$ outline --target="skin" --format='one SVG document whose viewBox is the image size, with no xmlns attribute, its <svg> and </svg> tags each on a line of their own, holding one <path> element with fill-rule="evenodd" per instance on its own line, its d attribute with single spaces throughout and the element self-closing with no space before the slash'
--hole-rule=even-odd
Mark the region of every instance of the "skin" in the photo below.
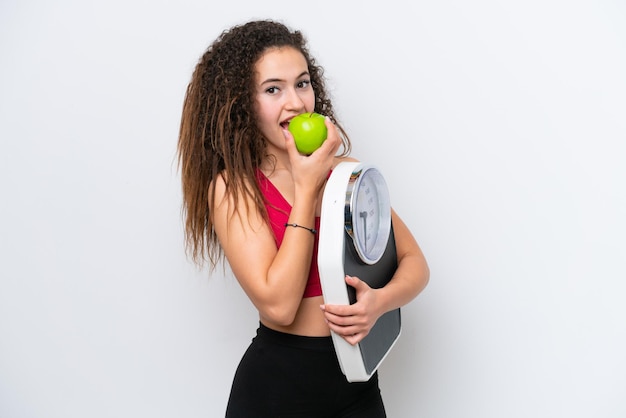
<svg viewBox="0 0 626 418">
<path fill-rule="evenodd" d="M 214 182 L 217 203 L 214 208 L 215 230 L 226 257 L 239 283 L 259 312 L 260 322 L 273 329 L 292 334 L 310 336 L 329 336 L 332 329 L 352 344 L 360 342 L 368 333 L 378 318 L 387 311 L 403 306 L 417 296 L 427 284 L 429 273 L 423 254 L 411 233 L 394 211 L 392 215 L 398 256 L 398 268 L 392 280 L 382 289 L 372 289 L 364 282 L 355 277 L 345 277 L 346 283 L 356 288 L 357 303 L 348 306 L 324 305 L 322 297 L 301 298 L 307 282 L 314 241 L 314 235 L 302 228 L 286 228 L 281 248 L 277 248 L 270 228 L 254 208 L 254 202 L 250 199 L 235 210 L 233 201 L 225 196 L 225 179 L 221 177 Z M 290 47 L 268 49 L 255 65 L 255 96 L 257 125 L 268 142 L 268 156 L 260 168 L 292 207 L 289 222 L 312 227 L 319 212 L 324 185 L 329 171 L 342 161 L 355 161 L 354 159 L 336 157 L 341 141 L 336 127 L 327 119 L 328 137 L 321 147 L 308 157 L 297 152 L 293 138 L 287 129 L 289 120 L 300 113 L 314 111 L 315 94 L 310 83 L 306 60 L 300 52 Z"/>
</svg>

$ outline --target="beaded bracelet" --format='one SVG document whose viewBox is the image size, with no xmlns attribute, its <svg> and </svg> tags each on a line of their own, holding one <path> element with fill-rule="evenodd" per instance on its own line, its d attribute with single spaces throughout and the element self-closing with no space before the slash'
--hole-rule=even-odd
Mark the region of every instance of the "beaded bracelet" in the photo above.
<svg viewBox="0 0 626 418">
<path fill-rule="evenodd" d="M 315 235 L 317 232 L 317 230 L 313 228 L 309 228 L 305 226 L 294 223 L 285 223 L 285 227 L 289 226 L 298 228 L 302 228 L 307 230 L 311 232 L 311 233 Z"/>
</svg>

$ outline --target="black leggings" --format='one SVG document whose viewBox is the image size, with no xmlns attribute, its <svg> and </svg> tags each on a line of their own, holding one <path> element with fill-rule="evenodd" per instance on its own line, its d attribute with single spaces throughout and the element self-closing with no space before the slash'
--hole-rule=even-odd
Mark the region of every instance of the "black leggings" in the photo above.
<svg viewBox="0 0 626 418">
<path fill-rule="evenodd" d="M 273 330 L 261 324 L 254 339 L 241 360 L 235 375 L 226 412 L 226 418 L 273 418 L 290 417 L 313 418 L 345 418 L 349 417 L 368 418 L 384 418 L 386 415 L 378 385 L 378 377 L 375 373 L 368 382 L 349 383 L 341 371 L 334 349 L 331 337 L 306 337 L 287 334 Z"/>
</svg>

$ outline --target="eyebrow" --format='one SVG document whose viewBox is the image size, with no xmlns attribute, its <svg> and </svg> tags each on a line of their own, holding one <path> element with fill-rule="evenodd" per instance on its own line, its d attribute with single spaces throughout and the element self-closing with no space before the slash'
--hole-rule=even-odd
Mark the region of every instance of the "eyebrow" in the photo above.
<svg viewBox="0 0 626 418">
<path fill-rule="evenodd" d="M 270 78 L 260 83 L 260 85 L 263 85 L 269 83 L 281 82 L 285 82 L 285 80 L 284 79 L 274 78 Z M 303 72 L 295 78 L 299 79 L 302 78 L 304 76 L 310 75 L 308 71 L 303 71 Z"/>
</svg>

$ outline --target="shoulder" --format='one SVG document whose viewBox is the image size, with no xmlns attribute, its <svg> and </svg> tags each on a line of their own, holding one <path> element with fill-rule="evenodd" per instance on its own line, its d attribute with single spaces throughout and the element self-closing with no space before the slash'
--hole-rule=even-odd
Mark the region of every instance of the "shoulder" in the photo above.
<svg viewBox="0 0 626 418">
<path fill-rule="evenodd" d="M 247 176 L 237 176 L 231 177 L 224 169 L 214 177 L 209 186 L 211 190 L 215 190 L 216 195 L 220 195 L 223 197 L 228 194 L 240 193 L 248 190 L 252 190 L 254 182 L 258 183 L 264 176 L 260 170 L 257 170 L 251 179 Z"/>
<path fill-rule="evenodd" d="M 227 200 L 228 196 L 228 192 L 226 174 L 225 172 L 222 172 L 213 179 L 209 185 L 209 197 L 210 201 L 208 203 L 210 208 L 214 210 Z"/>
<path fill-rule="evenodd" d="M 213 200 L 208 202 L 211 208 L 215 210 L 225 206 L 230 208 L 231 211 L 239 210 L 242 202 L 247 208 L 255 199 L 253 198 L 254 192 L 253 182 L 259 182 L 258 178 L 251 179 L 245 178 L 231 178 L 226 171 L 222 171 L 212 180 L 209 186 L 209 198 Z"/>
<path fill-rule="evenodd" d="M 228 258 L 232 257 L 231 249 L 245 244 L 246 240 L 261 232 L 273 238 L 267 226 L 266 219 L 252 190 L 252 183 L 255 179 L 230 179 L 226 173 L 222 172 L 211 184 L 213 190 L 210 205 L 213 217 L 213 223 L 217 237 Z"/>
</svg>

